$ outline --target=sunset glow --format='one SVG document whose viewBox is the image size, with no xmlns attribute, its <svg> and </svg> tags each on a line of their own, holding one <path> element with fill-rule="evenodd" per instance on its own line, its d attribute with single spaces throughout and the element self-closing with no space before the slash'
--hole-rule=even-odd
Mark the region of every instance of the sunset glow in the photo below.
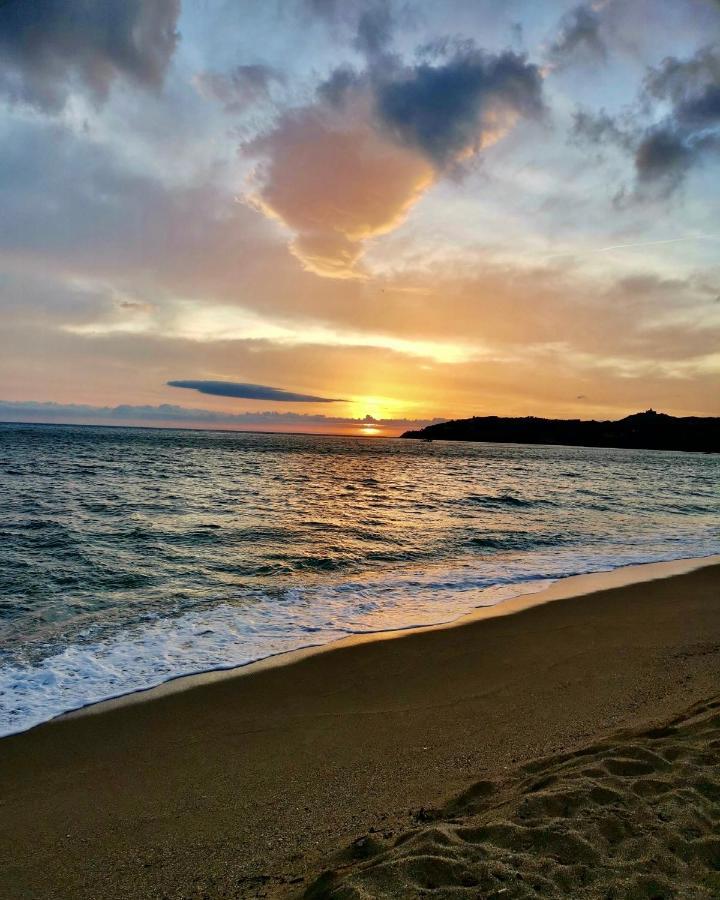
<svg viewBox="0 0 720 900">
<path fill-rule="evenodd" d="M 0 822 L 3 900 L 141 900 L 145 898 L 501 898 L 719 898 L 720 596 L 720 0 L 0 0 L 0 765 L 7 783 Z"/>
<path fill-rule="evenodd" d="M 549 3 L 323 4 L 302 0 L 281 5 L 202 5 L 162 0 L 154 17 L 126 23 L 142 43 L 133 59 L 83 36 L 81 59 L 68 51 L 78 35 L 36 31 L 43 57 L 5 58 L 8 80 L 0 80 L 2 155 L 0 419 L 93 421 L 393 435 L 429 420 L 487 414 L 614 418 L 652 406 L 678 415 L 718 413 L 720 324 L 716 194 L 720 117 L 707 99 L 717 88 L 720 6 L 710 0 L 587 4 Z M 182 392 L 167 383 L 185 379 L 267 385 L 295 394 L 332 398 L 332 403 Z"/>
</svg>

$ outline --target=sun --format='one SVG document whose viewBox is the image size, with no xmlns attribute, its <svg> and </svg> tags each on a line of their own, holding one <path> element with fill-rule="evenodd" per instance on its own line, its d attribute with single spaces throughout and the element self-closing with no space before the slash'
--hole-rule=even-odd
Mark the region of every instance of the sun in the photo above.
<svg viewBox="0 0 720 900">
<path fill-rule="evenodd" d="M 361 396 L 352 398 L 347 415 L 357 419 L 363 419 L 367 418 L 380 420 L 384 419 L 400 417 L 400 409 L 402 404 L 391 398 L 379 396 Z"/>
<path fill-rule="evenodd" d="M 400 426 L 397 422 L 408 418 L 413 404 L 390 397 L 379 395 L 356 395 L 349 400 L 348 409 L 348 416 L 355 420 L 353 424 L 353 433 L 366 437 L 395 436 Z"/>
</svg>

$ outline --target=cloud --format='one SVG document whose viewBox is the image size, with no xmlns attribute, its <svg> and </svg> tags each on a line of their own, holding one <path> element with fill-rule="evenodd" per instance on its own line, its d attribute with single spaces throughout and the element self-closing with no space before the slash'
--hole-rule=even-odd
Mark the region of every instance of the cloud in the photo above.
<svg viewBox="0 0 720 900">
<path fill-rule="evenodd" d="M 394 21 L 390 6 L 386 3 L 377 3 L 364 10 L 359 17 L 354 44 L 357 50 L 370 60 L 380 60 L 386 55 L 392 41 Z"/>
<path fill-rule="evenodd" d="M 384 127 L 399 142 L 418 149 L 438 168 L 442 168 L 466 155 L 474 153 L 506 133 L 520 116 L 537 116 L 542 110 L 542 80 L 538 68 L 520 55 L 510 51 L 495 55 L 484 53 L 473 46 L 462 46 L 451 59 L 440 65 L 422 63 L 387 81 L 382 81 L 376 88 L 377 111 Z"/>
<path fill-rule="evenodd" d="M 572 125 L 570 137 L 573 143 L 587 143 L 593 145 L 601 145 L 614 144 L 626 150 L 632 150 L 634 146 L 633 134 L 617 117 L 612 116 L 602 109 L 595 113 L 578 107 L 573 114 Z"/>
<path fill-rule="evenodd" d="M 61 346 L 60 332 L 87 336 L 82 352 L 98 354 L 93 364 L 101 368 L 103 354 L 119 354 L 126 341 L 147 354 L 127 367 L 155 365 L 163 353 L 173 355 L 156 380 L 164 382 L 178 374 L 209 373 L 230 380 L 240 370 L 250 382 L 273 385 L 282 371 L 281 385 L 311 385 L 321 394 L 327 384 L 337 384 L 337 393 L 376 393 L 381 352 L 365 357 L 342 379 L 337 379 L 350 345 L 376 348 L 399 359 L 391 377 L 396 383 L 417 359 L 459 365 L 458 351 L 494 349 L 502 356 L 507 345 L 550 340 L 560 327 L 575 348 L 596 354 L 613 345 L 624 356 L 664 359 L 670 354 L 705 352 L 718 333 L 675 325 L 645 336 L 646 325 L 675 307 L 688 309 L 689 321 L 717 296 L 717 284 L 709 295 L 677 282 L 639 308 L 635 288 L 606 299 L 592 280 L 573 275 L 571 261 L 553 271 L 503 263 L 490 252 L 474 249 L 465 267 L 458 262 L 449 271 L 441 262 L 432 267 L 421 246 L 416 262 L 378 280 L 339 282 L 299 273 L 281 242 L 273 239 L 271 224 L 211 185 L 172 188 L 123 169 L 106 149 L 80 143 L 54 123 L 41 118 L 14 130 L 4 144 L 4 164 L 0 169 L 0 263 L 13 280 L 0 279 L 0 304 L 3 308 L 3 352 L 8 360 L 20 346 L 32 349 L 32 367 L 38 368 L 50 345 Z M 662 237 L 662 228 L 647 234 L 639 223 L 636 230 L 573 235 L 569 253 Z M 299 342 L 313 345 L 300 362 L 260 368 L 260 353 L 238 354 L 243 337 L 254 346 L 293 347 L 292 359 L 300 359 Z M 323 374 L 306 382 L 309 358 L 329 359 L 329 347 L 342 345 Z M 167 338 L 162 350 L 140 341 L 140 330 Z M 208 346 L 206 358 L 193 357 L 183 335 Z M 357 388 L 357 374 L 369 366 L 375 381 L 372 387 Z M 11 336 L 12 321 L 33 324 L 20 342 Z M 695 231 L 678 222 L 669 235 Z M 370 200 L 365 184 L 355 207 Z M 182 347 L 186 358 L 176 358 L 169 347 Z M 337 221 L 337 209 L 327 208 L 327 221 Z M 225 351 L 222 338 L 239 340 Z M 222 366 L 211 356 L 227 353 Z M 21 353 L 15 363 L 30 365 Z M 628 263 L 628 251 L 615 256 Z M 12 366 L 3 371 L 6 385 Z M 112 385 L 102 388 L 116 397 Z"/>
<path fill-rule="evenodd" d="M 365 241 L 395 228 L 435 177 L 431 166 L 415 153 L 390 141 L 375 129 L 369 119 L 367 107 L 360 100 L 353 109 L 339 112 L 314 106 L 291 111 L 283 115 L 272 132 L 246 146 L 246 152 L 260 155 L 263 160 L 257 172 L 257 187 L 248 200 L 269 217 L 277 220 L 296 233 L 289 247 L 307 269 L 321 275 L 337 277 L 355 277 Z"/>
<path fill-rule="evenodd" d="M 295 233 L 289 247 L 305 268 L 323 276 L 350 278 L 363 274 L 360 264 L 366 241 L 396 229 L 426 190 L 450 167 L 503 136 L 521 116 L 538 115 L 542 108 L 540 70 L 515 53 L 485 54 L 468 41 L 459 46 L 447 44 L 454 51 L 449 58 L 402 68 L 385 55 L 389 25 L 383 20 L 362 40 L 376 54 L 363 74 L 341 66 L 319 87 L 317 103 L 284 112 L 269 132 L 242 146 L 245 154 L 259 159 L 254 186 L 247 196 L 248 202 Z"/>
<path fill-rule="evenodd" d="M 545 82 L 559 122 L 581 101 L 608 117 L 591 124 L 621 151 L 609 151 L 607 169 L 564 145 L 565 134 L 521 125 L 505 142 L 484 154 L 493 135 L 485 93 L 467 121 L 443 102 L 439 150 L 414 123 L 383 117 L 378 99 L 388 85 L 401 85 L 423 111 L 436 93 L 420 89 L 480 57 L 484 74 L 510 41 L 509 22 L 521 18 L 531 61 L 548 61 L 539 42 L 564 11 L 581 0 L 550 5 L 388 3 L 395 25 L 370 17 L 371 3 L 320 3 L 329 21 L 306 20 L 300 29 L 296 5 L 218 3 L 217 16 L 203 17 L 185 3 L 182 52 L 174 55 L 160 96 L 132 88 L 126 69 L 113 68 L 110 102 L 83 127 L 86 98 L 94 95 L 80 64 L 64 59 L 56 85 L 62 100 L 72 94 L 63 116 L 37 115 L 35 108 L 6 108 L 0 166 L 0 380 L 4 396 L 109 403 L 199 403 L 206 407 L 271 408 L 376 416 L 543 409 L 579 394 L 626 403 L 627 380 L 616 373 L 653 367 L 674 377 L 657 382 L 641 409 L 672 398 L 676 408 L 708 407 L 719 394 L 706 357 L 718 351 L 718 284 L 712 245 L 650 243 L 712 231 L 710 145 L 690 156 L 684 175 L 707 163 L 707 177 L 688 179 L 688 201 L 670 217 L 638 207 L 614 216 L 605 207 L 607 187 L 633 178 L 639 142 L 667 123 L 671 138 L 712 131 L 715 51 L 694 52 L 714 33 L 697 0 L 615 3 L 602 12 L 602 34 L 613 64 L 595 73 L 590 67 Z M 170 378 L 236 379 L 352 398 L 353 407 L 233 400 L 163 386 Z M 255 135 L 262 129 L 253 193 L 265 215 L 235 201 L 251 161 L 236 158 L 238 135 Z M 639 269 L 673 282 L 643 293 L 636 283 L 611 292 L 610 281 Z M 488 171 L 440 185 L 479 146 Z M 659 74 L 645 88 L 650 106 L 623 117 L 649 62 Z M 5 30 L 0 34 L 2 76 L 22 85 L 17 55 L 11 68 Z M 194 72 L 224 73 L 204 88 L 219 99 L 203 102 L 191 80 Z M 563 340 L 570 351 L 554 360 L 532 356 L 536 346 Z M 441 40 L 446 29 L 479 36 L 483 55 L 469 42 Z M 236 63 L 267 65 L 283 72 L 283 84 Z M 286 248 L 289 240 L 306 269 L 358 278 L 319 278 L 303 270 Z M 259 98 L 230 122 L 221 107 Z M 708 291 L 679 283 L 695 272 L 708 283 Z M 391 397 L 392 403 L 363 407 L 362 397 Z M 659 174 L 641 183 L 648 192 L 665 181 Z M 134 5 L 103 2 L 128 16 Z M 404 9 L 415 6 L 417 19 L 409 28 Z M 311 92 L 318 79 L 332 73 L 318 95 Z M 12 0 L 15 5 L 44 5 L 44 0 Z M 658 147 L 645 148 L 643 171 Z M 414 43 L 435 44 L 416 55 Z"/>
<path fill-rule="evenodd" d="M 363 88 L 367 83 L 367 78 L 357 72 L 350 66 L 342 65 L 333 70 L 329 77 L 319 84 L 317 91 L 319 99 L 330 107 L 340 111 L 351 91 Z"/>
<path fill-rule="evenodd" d="M 246 282 L 260 277 L 272 257 L 276 270 L 287 254 L 270 225 L 235 200 L 228 187 L 202 172 L 191 184 L 173 184 L 123 163 L 112 146 L 90 142 L 55 120 L 37 117 L 18 123 L 4 135 L 0 171 L 0 267 L 7 269 L 25 268 L 29 274 L 52 271 L 111 281 L 131 293 L 140 288 L 159 302 L 169 290 L 177 296 L 196 293 L 206 296 L 224 292 L 236 296 Z"/>
<path fill-rule="evenodd" d="M 697 149 L 686 143 L 681 133 L 671 127 L 663 126 L 647 131 L 638 146 L 635 155 L 635 164 L 639 183 L 663 182 L 664 192 L 670 192 L 679 185 L 695 160 Z"/>
<path fill-rule="evenodd" d="M 268 65 L 258 63 L 239 65 L 225 73 L 206 71 L 198 73 L 195 77 L 194 82 L 199 93 L 206 98 L 216 100 L 222 104 L 226 112 L 237 113 L 253 105 L 270 99 L 272 85 L 283 83 L 284 77 L 281 72 Z"/>
<path fill-rule="evenodd" d="M 302 13 L 306 12 L 323 20 L 329 23 L 335 22 L 340 16 L 340 0 L 304 0 L 302 7 Z"/>
<path fill-rule="evenodd" d="M 720 44 L 699 49 L 692 57 L 682 60 L 675 57 L 666 58 L 660 66 L 649 70 L 644 83 L 644 97 L 646 101 L 670 104 L 670 112 L 660 123 L 648 129 L 643 135 L 637 147 L 634 160 L 639 183 L 657 185 L 662 193 L 670 193 L 681 184 L 689 170 L 702 161 L 710 153 L 720 151 Z"/>
<path fill-rule="evenodd" d="M 187 389 L 195 390 L 202 394 L 218 396 L 258 400 L 289 402 L 293 403 L 300 402 L 326 403 L 345 402 L 336 398 L 327 398 L 297 393 L 281 389 L 256 384 L 219 381 L 187 380 L 174 380 L 167 382 L 168 386 Z"/>
<path fill-rule="evenodd" d="M 716 89 L 720 83 L 720 45 L 714 44 L 699 48 L 694 55 L 686 59 L 666 57 L 659 66 L 649 69 L 646 75 L 643 88 L 646 95 L 656 100 L 667 100 L 672 102 L 676 108 L 682 109 L 683 105 L 693 101 L 709 88 Z"/>
<path fill-rule="evenodd" d="M 601 35 L 601 26 L 600 19 L 594 6 L 581 4 L 563 15 L 560 21 L 558 34 L 550 46 L 548 53 L 549 61 L 555 66 L 562 66 L 581 59 L 604 60 L 607 54 L 606 45 Z"/>
<path fill-rule="evenodd" d="M 68 423 L 83 422 L 102 424 L 144 423 L 165 425 L 169 427 L 181 425 L 211 427 L 216 425 L 285 430 L 292 429 L 300 431 L 317 427 L 326 428 L 347 428 L 360 430 L 364 426 L 377 426 L 379 430 L 399 431 L 444 421 L 440 418 L 427 419 L 379 418 L 368 415 L 358 418 L 269 411 L 233 413 L 199 408 L 187 408 L 172 404 L 99 406 L 86 404 L 0 400 L 0 422 Z"/>
<path fill-rule="evenodd" d="M 122 78 L 146 88 L 156 88 L 160 86 L 178 40 L 176 28 L 181 0 L 125 0 L 118 2 L 98 0 L 12 0 L 0 4 L 0 90 L 12 100 L 30 104 L 48 112 L 56 112 L 62 108 L 74 87 L 78 86 L 87 91 L 97 103 L 106 98 L 114 79 Z"/>
<path fill-rule="evenodd" d="M 574 114 L 570 138 L 572 142 L 600 145 L 613 144 L 632 155 L 635 172 L 635 184 L 633 190 L 621 189 L 615 198 L 619 205 L 640 200 L 667 197 L 680 187 L 691 170 L 720 151 L 720 44 L 702 47 L 687 59 L 666 57 L 659 66 L 648 68 L 637 100 L 620 115 L 612 116 L 602 109 L 596 113 L 579 109 Z"/>
</svg>

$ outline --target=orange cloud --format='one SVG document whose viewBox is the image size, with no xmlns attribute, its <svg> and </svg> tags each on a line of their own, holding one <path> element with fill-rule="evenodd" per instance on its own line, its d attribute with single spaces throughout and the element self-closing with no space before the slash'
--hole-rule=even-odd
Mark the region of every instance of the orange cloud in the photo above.
<svg viewBox="0 0 720 900">
<path fill-rule="evenodd" d="M 272 133 L 257 141 L 248 149 L 266 156 L 256 172 L 257 187 L 246 199 L 266 215 L 281 222 L 295 233 L 289 247 L 305 268 L 320 275 L 344 278 L 357 277 L 360 273 L 358 266 L 365 241 L 396 228 L 436 177 L 433 166 L 417 152 L 392 142 L 376 131 L 366 118 L 353 121 L 349 116 L 311 107 L 286 115 Z"/>
<path fill-rule="evenodd" d="M 242 147 L 245 153 L 259 157 L 254 186 L 246 199 L 251 204 L 295 233 L 289 248 L 307 270 L 329 277 L 354 278 L 362 275 L 361 259 L 366 241 L 396 229 L 426 190 L 447 170 L 503 137 L 521 117 L 537 115 L 542 111 L 541 80 L 538 69 L 510 51 L 493 57 L 464 44 L 442 59 L 400 68 L 392 57 L 381 56 L 363 75 L 340 69 L 318 89 L 317 104 L 285 112 L 270 132 Z"/>
</svg>

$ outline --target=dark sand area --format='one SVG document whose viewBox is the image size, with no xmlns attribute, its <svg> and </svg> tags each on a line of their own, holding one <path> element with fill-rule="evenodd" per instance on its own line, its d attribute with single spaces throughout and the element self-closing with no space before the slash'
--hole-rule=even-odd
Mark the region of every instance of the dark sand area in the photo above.
<svg viewBox="0 0 720 900">
<path fill-rule="evenodd" d="M 4 898 L 134 898 L 213 898 L 309 895 L 319 897 L 491 897 L 720 898 L 720 565 L 710 565 L 687 574 L 612 588 L 462 625 L 332 648 L 286 665 L 264 668 L 141 702 L 54 722 L 0 741 L 0 895 Z"/>
</svg>

